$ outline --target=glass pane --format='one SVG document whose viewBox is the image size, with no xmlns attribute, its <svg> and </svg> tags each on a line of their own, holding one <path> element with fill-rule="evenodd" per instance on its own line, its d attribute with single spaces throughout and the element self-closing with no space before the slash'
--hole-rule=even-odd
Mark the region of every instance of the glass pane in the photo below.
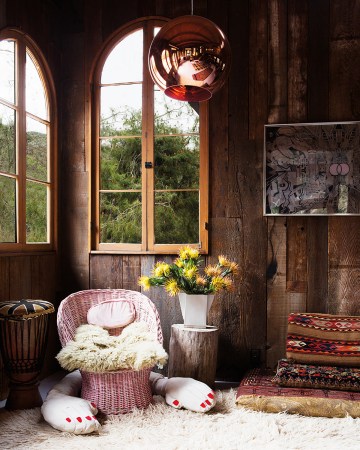
<svg viewBox="0 0 360 450">
<path fill-rule="evenodd" d="M 26 185 L 26 239 L 27 243 L 32 243 L 47 242 L 47 187 L 33 182 L 28 181 Z"/>
<path fill-rule="evenodd" d="M 199 103 L 189 103 L 187 102 L 174 100 L 167 96 L 156 87 L 154 89 L 154 107 L 155 121 L 154 125 L 155 129 L 155 134 L 176 134 L 193 132 L 198 134 L 199 130 Z"/>
<path fill-rule="evenodd" d="M 26 163 L 27 177 L 43 181 L 48 181 L 47 166 L 47 156 L 48 158 L 47 149 L 47 126 L 33 119 L 27 118 L 26 127 L 27 146 L 26 149 Z"/>
<path fill-rule="evenodd" d="M 100 164 L 101 168 L 100 177 L 100 188 L 109 190 L 118 189 L 141 189 L 141 139 L 137 138 L 121 139 L 116 138 L 101 140 L 101 149 Z"/>
<path fill-rule="evenodd" d="M 142 104 L 142 85 L 126 85 L 124 86 L 111 86 L 101 88 L 101 113 L 100 136 L 125 135 L 141 135 L 141 122 L 142 118 L 141 114 Z"/>
<path fill-rule="evenodd" d="M 15 42 L 8 40 L 0 41 L 0 68 L 1 66 L 0 75 L 0 97 L 14 104 L 15 102 Z"/>
<path fill-rule="evenodd" d="M 142 218 L 141 193 L 102 193 L 100 196 L 100 231 L 101 235 L 100 242 L 105 243 L 141 243 L 142 235 Z"/>
<path fill-rule="evenodd" d="M 199 188 L 199 136 L 166 136 L 156 138 L 154 142 L 155 162 L 155 189 L 160 189 Z"/>
<path fill-rule="evenodd" d="M 0 209 L 1 213 L 0 228 L 0 242 L 5 243 L 12 243 L 16 242 L 16 183 L 14 179 L 8 178 L 0 175 Z"/>
<path fill-rule="evenodd" d="M 155 194 L 155 244 L 172 244 L 199 243 L 199 192 L 159 192 Z"/>
<path fill-rule="evenodd" d="M 27 111 L 43 119 L 48 119 L 47 104 L 47 100 L 45 88 L 39 73 L 33 61 L 34 57 L 29 55 L 31 54 L 27 50 L 26 59 L 26 111 Z"/>
<path fill-rule="evenodd" d="M 107 58 L 103 68 L 101 80 L 101 84 L 107 84 L 125 82 L 142 81 L 142 74 L 143 68 L 142 64 L 143 58 L 143 30 L 138 30 L 125 38 L 114 48 Z"/>
<path fill-rule="evenodd" d="M 12 109 L 3 105 L 0 105 L 0 169 L 1 171 L 14 174 L 16 170 L 16 145 L 15 122 L 15 111 Z"/>
</svg>

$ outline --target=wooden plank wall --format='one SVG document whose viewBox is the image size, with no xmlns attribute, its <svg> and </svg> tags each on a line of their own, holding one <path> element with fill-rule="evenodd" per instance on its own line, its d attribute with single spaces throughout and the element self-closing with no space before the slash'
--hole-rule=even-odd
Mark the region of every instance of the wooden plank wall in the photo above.
<svg viewBox="0 0 360 450">
<path fill-rule="evenodd" d="M 231 294 L 220 295 L 215 301 L 209 319 L 220 328 L 218 378 L 237 380 L 251 364 L 261 363 L 273 367 L 284 354 L 287 315 L 291 310 L 359 314 L 360 266 L 359 248 L 360 230 L 358 217 L 263 217 L 263 128 L 266 123 L 279 123 L 360 120 L 360 0 L 227 0 L 219 4 L 218 0 L 195 0 L 194 13 L 207 17 L 219 25 L 228 36 L 233 52 L 232 67 L 228 83 L 210 101 L 210 252 L 206 260 L 214 261 L 219 252 L 237 260 L 242 270 L 242 281 Z M 118 27 L 141 16 L 156 15 L 175 17 L 190 13 L 190 2 L 186 0 L 137 0 L 125 3 L 114 0 L 68 0 L 61 2 L 57 0 L 22 2 L 18 0 L 0 0 L 0 25 L 18 26 L 32 34 L 49 59 L 54 74 L 59 101 L 59 262 L 55 291 L 59 299 L 79 289 L 112 287 L 136 289 L 138 276 L 149 272 L 158 257 L 141 255 L 90 254 L 89 221 L 91 156 L 89 143 L 90 129 L 90 71 L 102 44 Z M 167 349 L 171 324 L 182 321 L 179 306 L 159 289 L 153 289 L 149 294 L 160 311 Z M 13 257 L 0 260 L 0 277 L 8 283 Z M 20 282 L 26 286 L 29 280 L 26 276 Z"/>
</svg>

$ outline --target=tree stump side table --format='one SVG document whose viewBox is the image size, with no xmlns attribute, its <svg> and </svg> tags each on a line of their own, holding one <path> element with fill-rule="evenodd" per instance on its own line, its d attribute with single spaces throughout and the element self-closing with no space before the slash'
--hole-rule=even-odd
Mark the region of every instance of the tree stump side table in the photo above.
<svg viewBox="0 0 360 450">
<path fill-rule="evenodd" d="M 20 300 L 14 301 L 0 302 L 0 347 L 5 371 L 9 378 L 9 394 L 5 406 L 9 410 L 34 408 L 42 405 L 42 399 L 38 389 L 39 377 L 43 364 L 48 334 L 48 322 L 49 314 L 54 312 L 54 306 L 49 302 L 41 300 Z"/>
<path fill-rule="evenodd" d="M 218 341 L 218 328 L 209 326 L 206 328 L 190 328 L 186 327 L 182 324 L 173 324 L 171 328 L 171 335 L 169 349 L 168 377 L 188 377 L 193 378 L 206 384 L 211 387 L 214 387 L 215 381 L 217 361 Z"/>
</svg>

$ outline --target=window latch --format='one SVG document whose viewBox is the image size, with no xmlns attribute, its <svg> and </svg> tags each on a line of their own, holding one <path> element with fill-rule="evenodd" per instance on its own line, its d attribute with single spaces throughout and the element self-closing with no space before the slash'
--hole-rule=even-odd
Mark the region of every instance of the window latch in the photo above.
<svg viewBox="0 0 360 450">
<path fill-rule="evenodd" d="M 153 167 L 152 162 L 146 161 L 145 164 L 145 168 L 147 168 L 148 169 Z"/>
</svg>

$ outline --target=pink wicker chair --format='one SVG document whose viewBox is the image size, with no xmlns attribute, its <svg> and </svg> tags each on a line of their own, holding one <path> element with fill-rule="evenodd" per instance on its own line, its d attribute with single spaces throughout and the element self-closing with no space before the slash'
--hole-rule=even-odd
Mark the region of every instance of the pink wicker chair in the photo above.
<svg viewBox="0 0 360 450">
<path fill-rule="evenodd" d="M 149 379 L 151 368 L 147 368 L 139 371 L 131 370 L 123 370 L 101 373 L 97 373 L 81 371 L 82 379 L 81 397 L 95 403 L 100 412 L 107 414 L 113 414 L 126 413 L 136 408 L 142 409 L 147 407 L 153 401 Z M 71 294 L 60 303 L 57 318 L 57 324 L 60 341 L 63 346 L 74 337 L 76 329 L 81 325 L 87 323 L 87 313 L 89 308 L 101 302 L 113 299 L 122 299 L 132 302 L 135 308 L 135 321 L 142 321 L 147 323 L 150 330 L 162 345 L 163 337 L 158 311 L 150 299 L 139 292 L 121 289 L 96 289 L 81 291 Z M 117 335 L 121 334 L 122 328 L 112 329 L 110 334 Z"/>
</svg>

